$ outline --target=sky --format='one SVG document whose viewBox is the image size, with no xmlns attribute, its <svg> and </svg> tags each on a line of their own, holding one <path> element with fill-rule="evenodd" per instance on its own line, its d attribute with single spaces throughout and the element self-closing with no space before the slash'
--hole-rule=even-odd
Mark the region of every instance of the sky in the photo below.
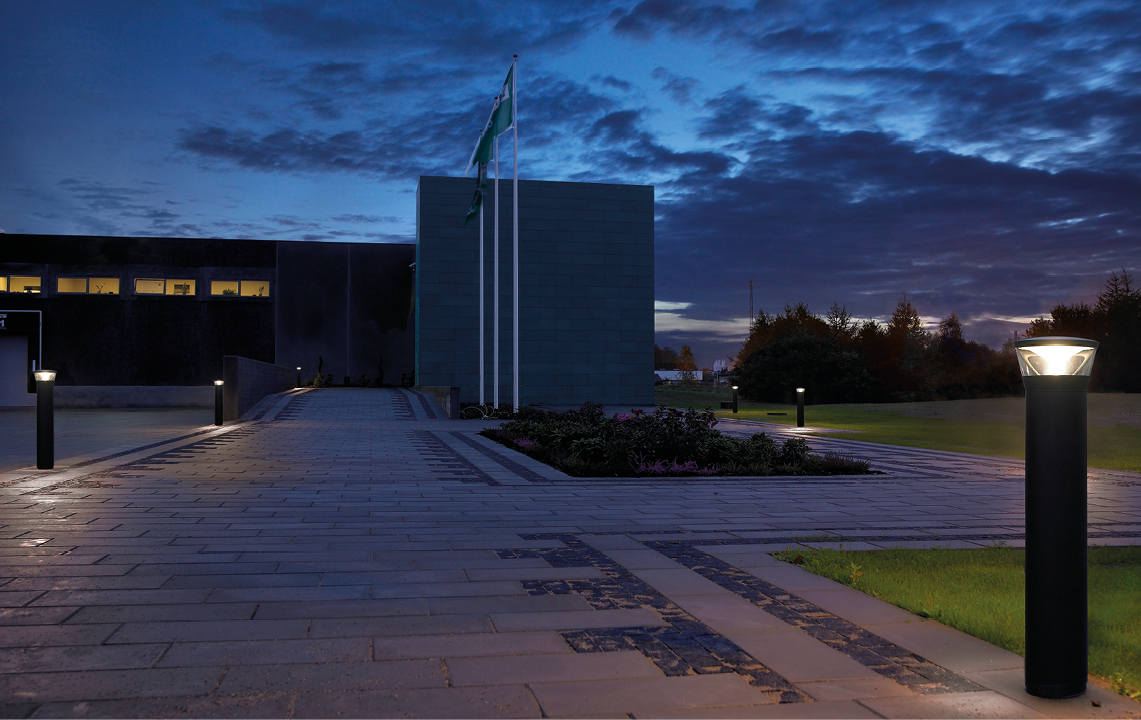
<svg viewBox="0 0 1141 720">
<path fill-rule="evenodd" d="M 9 233 L 415 242 L 415 186 L 420 175 L 461 175 L 511 61 L 517 53 L 521 178 L 650 184 L 655 188 L 656 341 L 660 345 L 691 345 L 701 366 L 737 352 L 749 328 L 749 281 L 755 310 L 774 313 L 801 301 L 821 315 L 835 302 L 857 318 L 886 319 L 904 295 L 931 326 L 953 311 L 962 318 L 966 337 L 996 346 L 1059 303 L 1092 302 L 1111 272 L 1141 270 L 1141 5 L 1132 0 L 713 2 L 658 0 L 345 2 L 233 0 L 0 2 L 0 228 Z"/>
</svg>

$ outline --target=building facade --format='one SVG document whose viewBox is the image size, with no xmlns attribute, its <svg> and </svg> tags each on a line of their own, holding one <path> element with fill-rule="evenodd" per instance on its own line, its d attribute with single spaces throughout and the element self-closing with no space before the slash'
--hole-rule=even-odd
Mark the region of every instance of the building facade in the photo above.
<svg viewBox="0 0 1141 720">
<path fill-rule="evenodd" d="M 0 406 L 34 405 L 33 367 L 56 370 L 57 400 L 94 393 L 92 404 L 126 406 L 197 404 L 188 397 L 210 402 L 213 381 L 222 377 L 224 356 L 238 356 L 292 368 L 299 366 L 306 381 L 321 371 L 337 384 L 382 378 L 386 384 L 460 387 L 462 402 L 479 400 L 478 223 L 462 226 L 473 196 L 473 180 L 423 176 L 418 184 L 416 245 L 205 239 L 0 235 Z M 520 404 L 653 404 L 653 186 L 519 181 L 520 299 Z M 512 184 L 504 180 L 500 189 L 500 401 L 512 403 Z M 493 400 L 493 223 L 489 196 L 485 218 L 485 400 Z"/>
<path fill-rule="evenodd" d="M 519 180 L 519 276 L 520 404 L 578 405 L 586 401 L 635 405 L 653 405 L 654 187 L 648 186 Z M 417 194 L 416 327 L 416 381 L 427 386 L 460 386 L 462 402 L 479 400 L 479 220 L 462 227 L 474 194 L 474 180 L 442 177 L 421 177 Z M 493 402 L 494 322 L 499 322 L 499 402 L 512 403 L 513 264 L 512 245 L 512 182 L 500 180 L 499 315 L 494 316 L 494 209 L 492 193 L 485 200 L 484 227 L 484 400 Z"/>
</svg>

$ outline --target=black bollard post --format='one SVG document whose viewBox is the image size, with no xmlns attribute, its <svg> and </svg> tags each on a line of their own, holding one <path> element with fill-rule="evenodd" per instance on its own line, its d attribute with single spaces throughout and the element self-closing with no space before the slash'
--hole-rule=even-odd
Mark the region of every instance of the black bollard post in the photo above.
<svg viewBox="0 0 1141 720">
<path fill-rule="evenodd" d="M 737 414 L 738 410 L 738 386 L 735 385 L 731 387 L 733 391 L 732 404 L 732 412 Z"/>
<path fill-rule="evenodd" d="M 56 375 L 55 371 L 41 370 L 34 373 L 37 391 L 37 469 L 54 469 L 54 382 Z"/>
<path fill-rule="evenodd" d="M 295 387 L 300 389 L 301 385 L 301 367 L 297 365 L 296 370 L 296 374 Z"/>
<path fill-rule="evenodd" d="M 805 427 L 804 414 L 804 406 L 805 388 L 796 388 L 797 398 L 797 427 Z"/>
<path fill-rule="evenodd" d="M 221 380 L 214 381 L 215 389 L 215 418 L 214 425 L 221 426 L 224 422 L 224 393 L 223 388 L 224 382 Z"/>
<path fill-rule="evenodd" d="M 1029 694 L 1045 698 L 1066 698 L 1085 692 L 1088 669 L 1087 528 L 1087 386 L 1098 342 L 1075 338 L 1045 337 L 1014 341 L 1026 392 L 1025 520 L 1026 524 L 1025 575 L 1026 640 L 1025 685 Z"/>
</svg>

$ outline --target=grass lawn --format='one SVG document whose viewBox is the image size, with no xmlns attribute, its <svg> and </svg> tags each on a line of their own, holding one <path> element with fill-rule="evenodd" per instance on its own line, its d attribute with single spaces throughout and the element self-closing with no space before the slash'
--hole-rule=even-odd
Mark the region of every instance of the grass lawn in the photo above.
<svg viewBox="0 0 1141 720">
<path fill-rule="evenodd" d="M 928 617 L 1016 653 L 1025 655 L 1023 550 L 1019 548 L 993 547 L 979 549 L 881 550 L 877 551 L 793 550 L 773 554 L 780 559 L 798 564 L 810 571 L 858 589 L 924 617 Z M 1107 680 L 1119 693 L 1138 699 L 1141 693 L 1141 547 L 1094 546 L 1089 548 L 1089 672 Z"/>
<path fill-rule="evenodd" d="M 1024 454 L 1023 398 L 991 399 L 890 404 L 844 405 L 812 405 L 805 407 L 806 425 L 860 432 L 842 435 L 844 439 L 1021 459 Z M 1121 394 L 1090 394 L 1089 399 L 1088 463 L 1091 467 L 1141 472 L 1141 396 Z M 731 390 L 659 386 L 656 396 L 658 402 L 677 407 L 718 407 L 719 400 L 731 398 Z M 734 416 L 729 411 L 718 411 L 719 416 L 787 424 L 795 424 L 795 406 L 739 402 L 739 413 Z M 770 412 L 783 412 L 787 415 L 769 415 Z"/>
</svg>

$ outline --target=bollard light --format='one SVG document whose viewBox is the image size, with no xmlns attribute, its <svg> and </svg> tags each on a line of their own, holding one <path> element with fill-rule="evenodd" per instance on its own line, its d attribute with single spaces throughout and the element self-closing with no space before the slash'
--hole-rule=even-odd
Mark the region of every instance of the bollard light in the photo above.
<svg viewBox="0 0 1141 720">
<path fill-rule="evenodd" d="M 797 398 L 797 427 L 805 427 L 804 414 L 804 408 L 805 388 L 796 388 Z"/>
<path fill-rule="evenodd" d="M 37 393 L 37 469 L 54 469 L 54 383 L 57 372 L 49 370 L 34 371 Z"/>
<path fill-rule="evenodd" d="M 295 388 L 301 388 L 301 367 L 297 365 L 296 370 L 296 375 Z"/>
<path fill-rule="evenodd" d="M 732 388 L 733 392 L 732 401 L 732 412 L 737 414 L 738 410 L 738 386 L 733 384 Z"/>
<path fill-rule="evenodd" d="M 215 389 L 215 426 L 222 426 L 224 421 L 223 409 L 224 405 L 223 388 L 224 382 L 221 380 L 214 381 Z"/>
<path fill-rule="evenodd" d="M 1085 692 L 1088 667 L 1087 535 L 1087 388 L 1098 342 L 1069 336 L 1017 339 L 1014 344 L 1026 393 L 1025 482 L 1025 587 L 1026 629 L 1025 684 L 1028 694 L 1046 698 L 1066 698 Z"/>
</svg>

